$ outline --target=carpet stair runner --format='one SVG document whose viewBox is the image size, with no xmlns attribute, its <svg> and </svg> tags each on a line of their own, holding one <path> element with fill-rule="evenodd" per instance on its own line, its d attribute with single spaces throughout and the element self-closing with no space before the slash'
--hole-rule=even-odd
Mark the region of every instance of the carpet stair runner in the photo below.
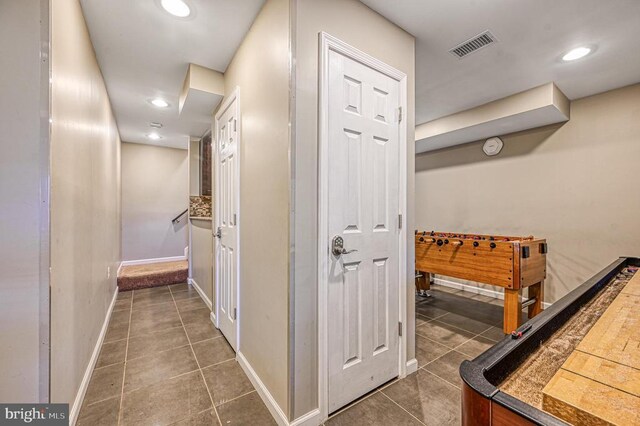
<svg viewBox="0 0 640 426">
<path fill-rule="evenodd" d="M 156 263 L 140 265 L 123 266 L 119 272 L 117 280 L 119 291 L 126 291 L 182 283 L 186 283 L 188 278 L 188 262 L 186 261 L 180 261 Z"/>
</svg>

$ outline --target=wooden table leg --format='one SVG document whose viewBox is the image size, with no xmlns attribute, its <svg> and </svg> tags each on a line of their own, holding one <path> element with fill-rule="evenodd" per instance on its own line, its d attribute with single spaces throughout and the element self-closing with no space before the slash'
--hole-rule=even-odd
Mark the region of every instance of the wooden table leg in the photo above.
<svg viewBox="0 0 640 426">
<path fill-rule="evenodd" d="M 529 298 L 536 297 L 536 302 L 528 307 L 528 318 L 530 319 L 542 312 L 543 308 L 544 290 L 544 281 L 542 281 L 533 285 L 529 286 L 528 295 Z"/>
<path fill-rule="evenodd" d="M 520 326 L 521 322 L 521 316 L 522 306 L 520 297 L 521 295 L 521 289 L 504 289 L 504 308 L 503 327 L 503 331 L 505 334 L 509 334 Z"/>
<path fill-rule="evenodd" d="M 426 272 L 420 271 L 419 270 L 418 274 L 423 276 L 416 278 L 416 285 L 417 289 L 419 292 L 424 291 L 429 291 L 430 289 L 430 274 Z"/>
</svg>

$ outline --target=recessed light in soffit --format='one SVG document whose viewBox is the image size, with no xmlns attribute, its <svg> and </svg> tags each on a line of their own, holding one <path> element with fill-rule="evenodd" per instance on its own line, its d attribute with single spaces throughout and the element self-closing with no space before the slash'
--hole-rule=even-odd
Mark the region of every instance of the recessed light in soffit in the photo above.
<svg viewBox="0 0 640 426">
<path fill-rule="evenodd" d="M 165 11 L 176 17 L 181 18 L 188 18 L 192 13 L 191 8 L 187 2 L 183 0 L 160 0 L 160 4 Z"/>
<path fill-rule="evenodd" d="M 165 108 L 169 106 L 169 103 L 163 99 L 159 98 L 155 98 L 148 101 L 154 106 L 160 108 Z"/>
<path fill-rule="evenodd" d="M 592 53 L 593 48 L 585 46 L 580 46 L 569 51 L 563 55 L 562 60 L 566 62 L 575 60 L 580 59 Z"/>
</svg>

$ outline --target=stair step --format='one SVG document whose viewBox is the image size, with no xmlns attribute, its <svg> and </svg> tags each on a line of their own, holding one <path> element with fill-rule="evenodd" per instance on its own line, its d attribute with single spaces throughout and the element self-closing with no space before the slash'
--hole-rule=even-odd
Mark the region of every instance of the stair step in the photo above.
<svg viewBox="0 0 640 426">
<path fill-rule="evenodd" d="M 120 292 L 125 291 L 182 283 L 186 283 L 188 278 L 188 261 L 182 261 L 166 262 L 138 265 L 123 266 L 118 275 L 117 281 Z"/>
</svg>

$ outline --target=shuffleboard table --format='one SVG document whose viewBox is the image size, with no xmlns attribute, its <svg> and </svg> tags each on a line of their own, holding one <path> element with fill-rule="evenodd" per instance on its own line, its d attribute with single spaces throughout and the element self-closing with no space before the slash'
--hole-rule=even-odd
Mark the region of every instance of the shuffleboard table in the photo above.
<svg viewBox="0 0 640 426">
<path fill-rule="evenodd" d="M 531 236 L 523 237 L 511 236 L 415 231 L 415 249 L 418 290 L 425 291 L 429 290 L 430 274 L 436 274 L 493 285 L 504 288 L 504 313 L 503 330 L 505 334 L 511 333 L 521 325 L 521 310 L 528 306 L 528 315 L 531 319 L 542 311 L 544 292 L 544 281 L 546 277 L 546 264 L 547 244 L 545 239 L 537 239 Z M 522 290 L 528 287 L 528 300 L 522 300 Z"/>
<path fill-rule="evenodd" d="M 467 426 L 512 425 L 640 425 L 640 345 L 640 258 L 624 257 L 618 259 L 525 324 L 526 332 L 516 339 L 508 336 L 471 361 L 464 361 L 459 368 L 462 381 L 462 425 Z"/>
</svg>

